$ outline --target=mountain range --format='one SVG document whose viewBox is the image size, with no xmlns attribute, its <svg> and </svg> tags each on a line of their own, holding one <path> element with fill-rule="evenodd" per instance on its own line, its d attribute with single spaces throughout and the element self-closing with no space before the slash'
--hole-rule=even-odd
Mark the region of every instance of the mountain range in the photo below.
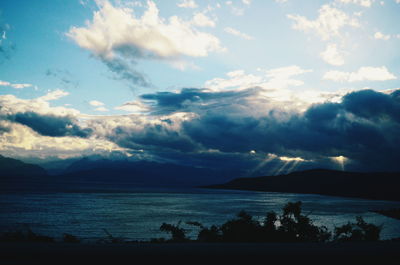
<svg viewBox="0 0 400 265">
<path fill-rule="evenodd" d="M 352 172 L 321 169 L 316 169 L 294 172 L 288 174 L 273 176 L 239 178 L 243 173 L 236 170 L 220 170 L 179 165 L 170 163 L 164 163 L 123 159 L 117 160 L 87 157 L 76 160 L 67 160 L 64 165 L 59 161 L 54 165 L 50 167 L 53 174 L 49 174 L 46 170 L 37 165 L 27 163 L 11 158 L 0 156 L 0 192 L 33 191 L 78 191 L 101 190 L 130 190 L 139 188 L 175 188 L 194 187 L 275 192 L 302 193 L 386 200 L 400 200 L 400 194 L 398 190 L 400 182 L 400 173 L 381 172 L 371 173 Z M 61 169 L 55 170 L 56 166 Z"/>
</svg>

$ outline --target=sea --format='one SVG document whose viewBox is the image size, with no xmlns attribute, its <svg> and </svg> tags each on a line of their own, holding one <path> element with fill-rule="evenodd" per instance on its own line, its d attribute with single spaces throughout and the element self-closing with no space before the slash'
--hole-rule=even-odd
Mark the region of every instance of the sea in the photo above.
<svg viewBox="0 0 400 265">
<path fill-rule="evenodd" d="M 169 238 L 168 234 L 161 232 L 159 228 L 162 223 L 178 224 L 187 230 L 189 237 L 195 238 L 198 228 L 185 224 L 189 221 L 197 221 L 207 226 L 215 224 L 219 225 L 235 217 L 241 210 L 245 210 L 256 219 L 262 221 L 268 211 L 275 211 L 279 214 L 286 203 L 301 201 L 303 212 L 313 220 L 314 224 L 327 226 L 331 230 L 338 226 L 355 221 L 356 216 L 361 216 L 368 222 L 378 225 L 382 225 L 381 239 L 388 239 L 400 237 L 400 221 L 372 212 L 374 210 L 400 208 L 400 202 L 385 201 L 303 194 L 203 189 L 142 189 L 126 191 L 39 192 L 0 193 L 0 232 L 30 229 L 35 233 L 50 236 L 60 240 L 65 233 L 75 235 L 83 241 L 98 242 L 111 237 L 126 240 L 146 241 L 155 238 Z"/>
</svg>

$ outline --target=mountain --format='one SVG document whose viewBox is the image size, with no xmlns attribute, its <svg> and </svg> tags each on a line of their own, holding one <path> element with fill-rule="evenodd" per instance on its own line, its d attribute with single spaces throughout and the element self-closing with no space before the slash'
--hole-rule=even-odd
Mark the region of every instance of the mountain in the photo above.
<svg viewBox="0 0 400 265">
<path fill-rule="evenodd" d="M 368 199 L 391 200 L 400 201 L 400 194 L 399 190 L 400 178 L 400 173 L 368 173 L 352 172 L 318 169 L 295 172 L 285 175 L 257 177 L 253 178 L 241 178 L 235 179 L 224 184 L 212 185 L 206 186 L 206 188 L 229 189 L 261 191 L 276 192 L 299 193 L 319 194 L 324 195 L 365 198 Z"/>
<path fill-rule="evenodd" d="M 56 175 L 48 175 L 44 169 L 39 166 L 22 162 L 18 160 L 10 158 L 0 157 L 0 191 L 12 192 L 17 191 L 79 191 L 102 190 L 128 190 L 138 188 L 194 187 L 195 186 L 225 182 L 232 179 L 238 172 L 231 170 L 218 170 L 173 164 L 171 163 L 162 163 L 121 159 L 114 160 L 95 157 L 88 157 L 73 161 L 67 161 L 65 164 L 57 160 L 55 165 L 47 164 L 47 168 L 52 168 L 52 172 L 62 172 Z M 61 165 L 63 167 L 57 170 L 57 165 Z"/>
<path fill-rule="evenodd" d="M 0 155 L 0 191 L 9 190 L 31 189 L 35 189 L 41 187 L 42 183 L 46 183 L 49 179 L 47 172 L 39 166 L 23 162 L 19 160 L 5 157 Z"/>
<path fill-rule="evenodd" d="M 74 183 L 97 184 L 101 183 L 106 184 L 110 184 L 114 186 L 135 187 L 190 187 L 212 183 L 218 183 L 232 179 L 233 171 L 228 169 L 224 171 L 211 169 L 180 165 L 169 163 L 162 163 L 146 161 L 115 160 L 101 159 L 93 160 L 89 158 L 84 158 L 73 163 L 66 169 L 64 174 L 55 177 L 59 180 Z"/>
<path fill-rule="evenodd" d="M 4 181 L 5 180 L 16 180 L 16 178 L 38 178 L 42 177 L 47 176 L 47 172 L 42 168 L 36 165 L 25 163 L 19 160 L 5 157 L 0 155 L 0 179 Z"/>
</svg>

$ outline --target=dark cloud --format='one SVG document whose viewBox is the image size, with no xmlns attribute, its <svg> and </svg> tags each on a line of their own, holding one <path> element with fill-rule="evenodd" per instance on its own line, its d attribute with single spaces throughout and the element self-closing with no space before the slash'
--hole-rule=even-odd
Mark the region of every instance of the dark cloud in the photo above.
<svg viewBox="0 0 400 265">
<path fill-rule="evenodd" d="M 144 145 L 148 149 L 158 149 L 162 150 L 169 149 L 187 152 L 192 151 L 196 149 L 196 144 L 189 138 L 180 132 L 169 128 L 166 125 L 172 121 L 166 119 L 163 124 L 146 125 L 139 130 L 135 130 L 128 126 L 119 126 L 115 128 L 109 138 L 120 146 L 135 149 L 141 149 Z"/>
<path fill-rule="evenodd" d="M 185 88 L 178 92 L 158 92 L 154 94 L 145 94 L 140 97 L 144 100 L 151 101 L 152 103 L 154 113 L 159 114 L 167 114 L 180 111 L 197 111 L 207 109 L 223 108 L 224 107 L 231 106 L 238 103 L 243 102 L 246 97 L 254 95 L 260 90 L 255 88 L 239 91 L 212 92 L 205 89 Z"/>
<path fill-rule="evenodd" d="M 74 79 L 72 74 L 67 70 L 53 69 L 48 69 L 45 74 L 46 76 L 55 78 L 59 80 L 62 85 L 67 87 L 69 86 L 78 87 L 80 82 Z"/>
<path fill-rule="evenodd" d="M 196 118 L 183 121 L 179 129 L 171 129 L 171 121 L 166 120 L 163 124 L 147 126 L 141 131 L 129 131 L 129 126 L 121 127 L 114 131 L 118 144 L 126 147 L 133 146 L 156 152 L 161 156 L 172 157 L 172 150 L 176 152 L 178 160 L 205 165 L 211 161 L 210 157 L 221 157 L 219 164 L 228 166 L 229 156 L 242 157 L 252 150 L 257 150 L 257 155 L 265 157 L 268 153 L 277 154 L 276 158 L 265 167 L 279 171 L 280 165 L 288 165 L 278 157 L 300 157 L 305 160 L 298 166 L 303 167 L 321 167 L 334 166 L 332 157 L 343 156 L 348 158 L 346 165 L 347 169 L 362 170 L 400 170 L 400 166 L 397 161 L 400 156 L 400 104 L 398 91 L 389 94 L 368 90 L 364 90 L 347 94 L 340 103 L 325 103 L 312 105 L 304 112 L 292 113 L 277 109 L 266 111 L 258 110 L 258 115 L 254 115 L 257 105 L 252 106 L 249 99 L 258 94 L 257 90 L 218 92 L 211 92 L 200 89 L 183 89 L 180 93 L 164 92 L 142 95 L 142 99 L 151 101 L 154 113 L 168 114 L 177 111 L 196 112 Z M 159 153 L 165 149 L 169 149 L 166 154 Z M 206 150 L 215 150 L 214 154 Z M 203 161 L 198 154 L 203 154 Z M 257 161 L 263 161 L 260 157 Z M 245 167 L 250 169 L 251 165 Z"/>
<path fill-rule="evenodd" d="M 19 113 L 7 116 L 8 120 L 28 126 L 40 134 L 53 137 L 68 136 L 88 137 L 93 134 L 100 138 L 104 137 L 122 147 L 130 149 L 134 152 L 143 152 L 143 157 L 150 157 L 156 160 L 217 169 L 233 169 L 243 175 L 277 174 L 295 169 L 303 169 L 316 167 L 331 168 L 338 168 L 339 164 L 334 162 L 334 157 L 343 156 L 347 158 L 345 170 L 386 171 L 400 170 L 398 159 L 400 155 L 400 108 L 399 91 L 387 94 L 370 90 L 362 90 L 345 95 L 339 103 L 327 102 L 310 106 L 306 111 L 301 112 L 287 111 L 276 102 L 256 102 L 260 91 L 256 89 L 237 91 L 213 92 L 203 89 L 184 89 L 179 92 L 163 92 L 141 95 L 142 100 L 150 102 L 153 114 L 135 115 L 94 119 L 87 121 L 91 129 L 79 127 L 77 118 L 70 116 L 43 115 L 33 112 Z"/>
<path fill-rule="evenodd" d="M 148 79 L 144 74 L 139 72 L 132 67 L 128 62 L 119 58 L 107 59 L 109 58 L 101 58 L 101 59 L 112 72 L 116 74 L 115 78 L 117 79 L 121 79 L 129 81 L 132 85 L 136 86 L 147 87 L 151 87 L 152 85 L 150 81 Z"/>
<path fill-rule="evenodd" d="M 66 116 L 43 115 L 33 112 L 25 112 L 23 113 L 19 113 L 9 116 L 8 115 L 8 119 L 14 122 L 22 124 L 29 127 L 40 134 L 44 136 L 60 137 L 65 136 L 75 136 L 84 138 L 89 136 L 92 132 L 92 130 L 88 128 L 84 129 L 77 125 L 77 121 L 73 118 Z"/>
</svg>

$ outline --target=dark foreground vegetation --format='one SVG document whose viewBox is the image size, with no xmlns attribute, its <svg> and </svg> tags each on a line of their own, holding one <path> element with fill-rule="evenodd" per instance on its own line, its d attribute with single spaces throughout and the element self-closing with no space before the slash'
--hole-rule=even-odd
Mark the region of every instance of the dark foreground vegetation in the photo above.
<svg viewBox="0 0 400 265">
<path fill-rule="evenodd" d="M 366 223 L 362 217 L 357 217 L 356 222 L 343 225 L 335 228 L 333 232 L 329 231 L 327 227 L 315 225 L 310 218 L 302 213 L 301 207 L 302 203 L 300 201 L 295 203 L 289 202 L 283 207 L 281 216 L 273 211 L 267 213 L 263 221 L 257 221 L 249 214 L 244 211 L 239 212 L 236 218 L 228 221 L 221 225 L 214 225 L 207 227 L 198 222 L 194 221 L 186 222 L 186 224 L 197 228 L 198 232 L 196 239 L 190 239 L 187 235 L 188 230 L 182 227 L 180 222 L 177 224 L 170 224 L 164 223 L 160 226 L 160 230 L 170 234 L 171 239 L 160 238 L 151 240 L 151 243 L 177 243 L 192 242 L 215 243 L 236 243 L 243 242 L 247 243 L 276 242 L 280 243 L 293 242 L 346 242 L 379 241 L 382 226 Z M 7 232 L 0 235 L 0 242 L 44 242 L 48 243 L 55 242 L 54 238 L 34 233 L 27 225 L 24 228 L 16 231 Z M 98 241 L 98 243 L 133 243 L 138 241 L 128 241 L 115 237 L 105 229 L 104 230 L 106 237 Z M 81 241 L 76 236 L 69 234 L 64 234 L 62 241 L 66 243 L 78 243 Z"/>
<path fill-rule="evenodd" d="M 152 264 L 208 264 L 227 264 L 231 265 L 240 264 L 383 264 L 396 264 L 400 258 L 400 241 L 379 241 L 381 227 L 367 223 L 359 216 L 355 222 L 335 228 L 333 232 L 329 231 L 326 227 L 313 224 L 312 220 L 301 212 L 301 202 L 294 202 L 284 206 L 280 215 L 274 212 L 268 212 L 263 221 L 258 221 L 244 211 L 240 212 L 237 217 L 220 225 L 213 225 L 207 228 L 198 222 L 186 222 L 185 226 L 191 225 L 198 230 L 197 239 L 188 239 L 187 230 L 181 227 L 181 223 L 175 224 L 162 223 L 160 230 L 171 234 L 171 239 L 155 239 L 150 242 L 140 242 L 126 241 L 115 237 L 105 230 L 106 237 L 96 243 L 82 242 L 75 236 L 65 233 L 61 242 L 57 242 L 52 238 L 36 234 L 27 227 L 22 230 L 5 233 L 0 236 L 0 264 Z"/>
<path fill-rule="evenodd" d="M 289 203 L 284 206 L 280 216 L 275 212 L 268 212 L 262 222 L 253 219 L 253 217 L 244 211 L 240 212 L 235 219 L 230 220 L 219 226 L 215 225 L 207 227 L 198 222 L 186 222 L 186 224 L 198 227 L 199 231 L 197 237 L 196 242 L 252 242 L 256 243 L 263 242 L 326 242 L 330 241 L 339 242 L 379 241 L 382 226 L 366 223 L 362 217 L 357 217 L 355 223 L 350 223 L 335 228 L 333 232 L 329 231 L 327 227 L 314 225 L 311 219 L 306 215 L 302 214 L 301 201 L 294 203 Z M 161 231 L 165 231 L 171 235 L 171 239 L 167 240 L 163 239 L 154 239 L 153 242 L 187 242 L 192 241 L 186 235 L 187 230 L 181 227 L 181 222 L 175 225 L 171 224 L 163 223 L 160 228 Z"/>
</svg>

